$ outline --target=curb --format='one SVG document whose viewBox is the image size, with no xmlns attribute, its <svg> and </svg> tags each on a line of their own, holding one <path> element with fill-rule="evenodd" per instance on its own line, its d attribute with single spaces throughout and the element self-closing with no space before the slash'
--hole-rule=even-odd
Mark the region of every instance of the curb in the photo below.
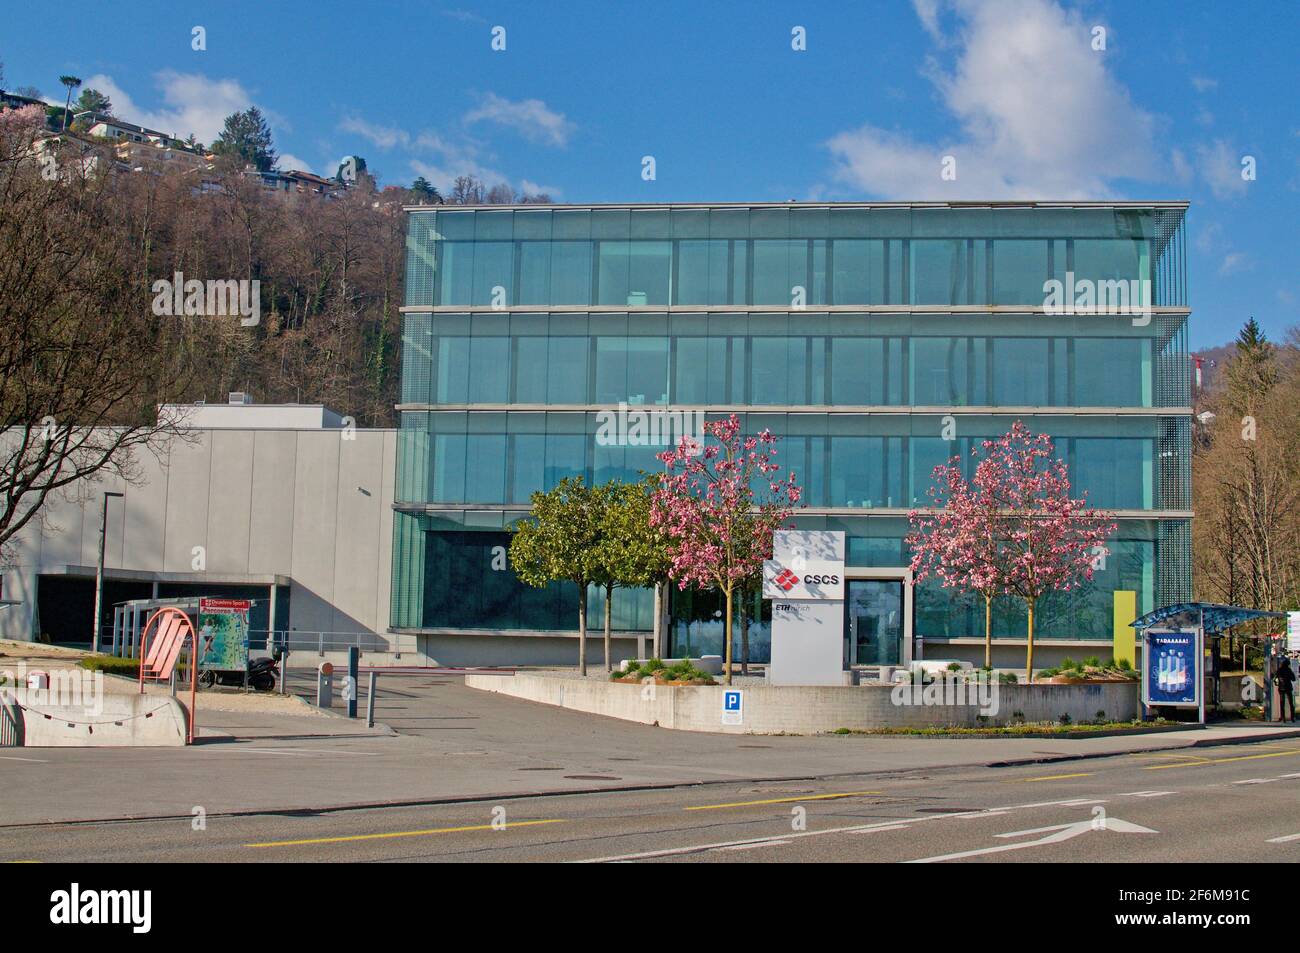
<svg viewBox="0 0 1300 953">
<path fill-rule="evenodd" d="M 996 768 L 1091 759 L 1114 756 L 1196 748 L 1259 743 L 1270 741 L 1300 738 L 1300 729 L 1291 731 L 1274 733 L 1260 736 L 1240 735 L 1217 739 L 1198 739 L 1180 747 L 1154 746 L 1132 749 L 1120 752 L 1092 752 L 1035 758 L 1015 759 L 986 763 L 987 767 Z"/>
</svg>

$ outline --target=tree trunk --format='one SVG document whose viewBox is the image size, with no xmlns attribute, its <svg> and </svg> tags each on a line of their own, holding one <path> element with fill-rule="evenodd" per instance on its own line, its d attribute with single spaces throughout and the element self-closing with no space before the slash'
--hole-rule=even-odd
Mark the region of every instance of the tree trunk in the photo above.
<svg viewBox="0 0 1300 953">
<path fill-rule="evenodd" d="M 586 586 L 580 583 L 579 588 L 579 670 L 582 677 L 587 674 L 586 644 L 587 626 L 587 599 Z"/>
<path fill-rule="evenodd" d="M 662 642 L 664 606 L 663 582 L 656 582 L 654 589 L 654 609 L 653 640 L 651 654 L 653 658 L 662 658 Z"/>
<path fill-rule="evenodd" d="M 725 642 L 724 681 L 726 685 L 732 685 L 732 628 L 733 588 L 729 584 L 725 591 L 725 620 L 724 624 Z"/>
<path fill-rule="evenodd" d="M 748 675 L 749 649 L 749 601 L 747 597 L 742 601 L 740 622 L 741 628 L 741 675 Z"/>
<path fill-rule="evenodd" d="M 985 668 L 992 669 L 991 658 L 991 594 L 985 594 L 986 607 L 985 620 L 986 624 L 985 639 Z"/>
<path fill-rule="evenodd" d="M 1034 624 L 1034 611 L 1035 601 L 1032 597 L 1026 600 L 1028 612 L 1028 625 L 1026 675 L 1027 682 L 1033 683 Z"/>
<path fill-rule="evenodd" d="M 613 587 L 606 587 L 604 611 L 604 661 L 606 673 L 610 673 L 612 669 L 612 661 L 611 657 L 612 651 L 612 599 Z"/>
</svg>

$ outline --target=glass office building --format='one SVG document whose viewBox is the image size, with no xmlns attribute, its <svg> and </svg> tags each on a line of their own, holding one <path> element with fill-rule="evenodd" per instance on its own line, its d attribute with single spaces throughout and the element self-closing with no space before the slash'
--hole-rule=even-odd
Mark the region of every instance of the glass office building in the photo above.
<svg viewBox="0 0 1300 953">
<path fill-rule="evenodd" d="M 1119 528 L 1091 585 L 1045 600 L 1036 631 L 1044 643 L 1110 642 L 1114 591 L 1136 591 L 1138 613 L 1190 598 L 1190 414 L 1183 203 L 966 203 L 429 207 L 409 209 L 391 624 L 397 631 L 475 638 L 558 635 L 576 629 L 576 594 L 569 585 L 536 590 L 519 584 L 502 557 L 512 523 L 527 512 L 529 496 L 566 476 L 629 480 L 659 468 L 657 445 L 597 441 L 598 415 L 619 409 L 740 414 L 748 433 L 768 428 L 780 438 L 779 457 L 806 490 L 797 526 L 845 531 L 850 568 L 848 662 L 895 662 L 916 639 L 930 657 L 983 643 L 983 606 L 924 583 L 905 599 L 907 510 L 925 504 L 933 467 L 1022 421 L 1052 436 L 1079 492 L 1115 515 Z M 702 654 L 720 648 L 719 603 L 710 593 L 672 592 L 670 654 Z M 633 632 L 653 627 L 650 594 L 618 591 L 613 606 L 616 629 Z M 995 602 L 994 636 L 1023 640 L 1026 620 L 1019 603 Z M 765 659 L 767 628 L 761 616 L 751 635 L 751 659 Z M 1130 292 L 1127 310 L 1117 314 L 1095 304 Z"/>
</svg>

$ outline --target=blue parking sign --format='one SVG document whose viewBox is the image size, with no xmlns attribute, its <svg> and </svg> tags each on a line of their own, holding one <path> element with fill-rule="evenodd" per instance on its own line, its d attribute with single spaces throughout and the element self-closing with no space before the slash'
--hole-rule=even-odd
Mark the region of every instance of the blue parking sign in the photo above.
<svg viewBox="0 0 1300 953">
<path fill-rule="evenodd" d="M 743 720 L 743 691 L 730 689 L 723 692 L 722 724 L 741 724 Z"/>
</svg>

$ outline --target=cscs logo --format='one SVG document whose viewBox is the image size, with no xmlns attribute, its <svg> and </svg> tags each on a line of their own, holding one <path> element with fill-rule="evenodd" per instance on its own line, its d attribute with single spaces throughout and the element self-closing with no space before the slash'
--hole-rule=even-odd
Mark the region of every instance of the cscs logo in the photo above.
<svg viewBox="0 0 1300 953">
<path fill-rule="evenodd" d="M 788 593 L 798 582 L 798 576 L 788 569 L 782 569 L 780 573 L 774 578 L 774 583 Z"/>
</svg>

